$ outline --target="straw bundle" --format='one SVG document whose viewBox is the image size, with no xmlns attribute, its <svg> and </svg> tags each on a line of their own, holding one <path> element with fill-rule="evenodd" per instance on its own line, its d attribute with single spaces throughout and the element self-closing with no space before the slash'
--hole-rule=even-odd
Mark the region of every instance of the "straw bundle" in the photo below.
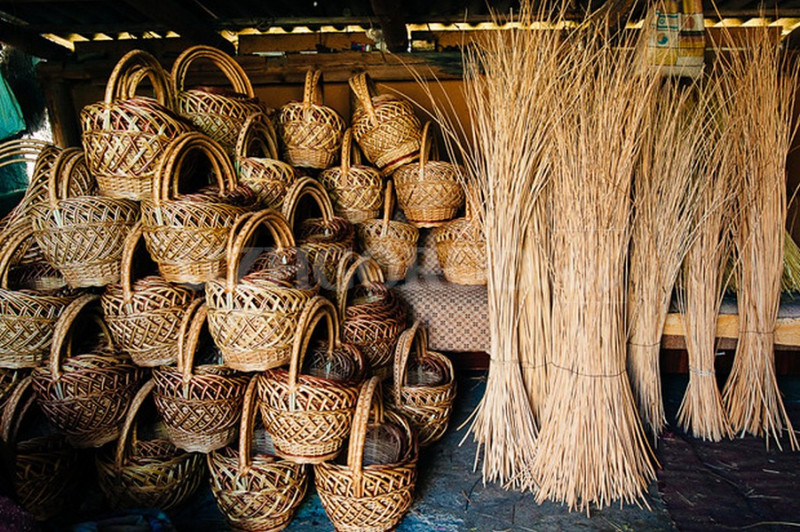
<svg viewBox="0 0 800 532">
<path fill-rule="evenodd" d="M 774 363 L 774 333 L 779 305 L 783 262 L 784 229 L 786 218 L 785 164 L 793 133 L 791 125 L 796 89 L 797 66 L 787 70 L 777 45 L 766 29 L 750 35 L 746 48 L 736 53 L 724 66 L 729 92 L 732 98 L 732 124 L 739 129 L 735 163 L 742 177 L 739 199 L 739 210 L 736 245 L 739 261 L 738 276 L 738 305 L 740 334 L 732 370 L 723 392 L 723 398 L 734 430 L 740 434 L 748 433 L 775 439 L 777 444 L 783 429 L 787 431 L 792 449 L 797 448 L 797 441 L 777 386 Z"/>
</svg>

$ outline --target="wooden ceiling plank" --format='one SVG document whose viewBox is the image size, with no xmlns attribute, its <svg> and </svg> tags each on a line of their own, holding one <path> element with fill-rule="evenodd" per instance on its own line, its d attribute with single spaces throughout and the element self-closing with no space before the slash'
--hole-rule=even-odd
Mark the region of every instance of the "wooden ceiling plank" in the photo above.
<svg viewBox="0 0 800 532">
<path fill-rule="evenodd" d="M 63 60 L 71 51 L 51 41 L 46 39 L 39 34 L 23 26 L 14 25 L 4 21 L 0 21 L 0 41 L 23 51 L 30 55 L 50 60 Z"/>
</svg>

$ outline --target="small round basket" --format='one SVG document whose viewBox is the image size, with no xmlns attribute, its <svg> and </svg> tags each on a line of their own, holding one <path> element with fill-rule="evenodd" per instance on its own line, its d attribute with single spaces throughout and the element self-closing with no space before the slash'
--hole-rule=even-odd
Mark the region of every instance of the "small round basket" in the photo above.
<svg viewBox="0 0 800 532">
<path fill-rule="evenodd" d="M 288 188 L 299 175 L 291 165 L 278 160 L 277 138 L 270 119 L 263 113 L 257 113 L 248 117 L 238 138 L 236 148 L 236 167 L 240 183 L 249 187 L 257 194 L 262 207 L 280 209 Z"/>
<path fill-rule="evenodd" d="M 480 221 L 474 214 L 469 196 L 466 203 L 466 217 L 458 218 L 436 228 L 433 232 L 438 260 L 447 281 L 464 285 L 486 285 L 487 279 L 486 244 Z"/>
<path fill-rule="evenodd" d="M 135 251 L 142 237 L 141 222 L 137 222 L 126 239 L 121 262 L 121 282 L 107 286 L 100 303 L 113 338 L 118 347 L 128 354 L 136 365 L 150 367 L 172 364 L 177 360 L 180 322 L 195 294 L 187 288 L 169 283 L 157 275 L 149 275 L 133 282 L 133 272 Z"/>
<path fill-rule="evenodd" d="M 391 175 L 394 170 L 419 158 L 422 134 L 420 121 L 414 113 L 413 105 L 405 99 L 389 94 L 378 95 L 376 87 L 367 73 L 362 73 L 350 78 L 349 83 L 358 103 L 353 113 L 352 120 L 353 134 L 369 162 L 376 165 L 386 176 Z"/>
<path fill-rule="evenodd" d="M 296 279 L 282 280 L 281 270 L 293 271 L 293 266 L 288 264 L 272 272 L 276 278 L 254 272 L 240 279 L 239 274 L 241 258 L 245 247 L 259 226 L 267 227 L 278 252 L 294 248 L 294 241 L 289 228 L 281 215 L 275 211 L 268 209 L 240 217 L 229 236 L 227 275 L 208 282 L 205 287 L 208 310 L 209 331 L 220 351 L 227 366 L 240 371 L 261 371 L 287 364 L 290 358 L 293 340 L 298 323 L 306 304 L 316 294 L 316 289 Z"/>
<path fill-rule="evenodd" d="M 417 433 L 420 447 L 425 447 L 441 438 L 447 429 L 456 393 L 456 384 L 452 362 L 442 354 L 427 349 L 427 331 L 418 320 L 412 327 L 401 334 L 396 349 L 393 376 L 393 385 L 387 388 L 387 398 L 390 405 L 406 416 Z"/>
<path fill-rule="evenodd" d="M 251 83 L 241 66 L 229 55 L 213 47 L 200 45 L 188 48 L 176 60 L 172 67 L 171 76 L 176 96 L 178 113 L 190 121 L 199 130 L 220 144 L 229 155 L 234 156 L 236 143 L 247 117 L 255 113 L 263 112 L 264 109 L 255 97 Z M 233 87 L 229 90 L 206 87 L 186 89 L 186 78 L 192 64 L 200 60 L 209 61 L 222 72 Z"/>
<path fill-rule="evenodd" d="M 69 197 L 70 181 L 77 179 L 84 181 L 89 174 L 83 152 L 76 148 L 69 148 L 61 153 L 52 170 L 48 185 L 48 204 L 34 207 L 33 225 L 35 237 L 49 263 L 61 272 L 70 287 L 102 286 L 119 281 L 120 273 L 120 262 L 124 240 L 133 225 L 139 218 L 139 205 L 133 200 L 87 195 Z"/>
<path fill-rule="evenodd" d="M 143 233 L 148 250 L 166 281 L 178 283 L 203 283 L 218 276 L 224 271 L 226 246 L 230 230 L 238 216 L 250 210 L 257 200 L 248 187 L 238 187 L 234 170 L 229 157 L 219 144 L 202 134 L 193 132 L 182 135 L 169 146 L 161 162 L 152 200 L 142 201 Z M 185 161 L 191 152 L 198 152 L 206 157 L 210 163 L 217 187 L 212 193 L 183 195 L 178 192 L 178 186 Z"/>
<path fill-rule="evenodd" d="M 352 149 L 352 132 L 350 128 L 345 131 L 342 143 L 340 166 L 329 168 L 320 173 L 319 179 L 330 195 L 336 214 L 341 216 L 354 223 L 377 217 L 381 204 L 381 193 L 383 186 L 383 179 L 380 173 L 374 168 L 360 164 L 360 157 L 357 149 Z"/>
<path fill-rule="evenodd" d="M 329 461 L 314 466 L 316 488 L 326 513 L 337 531 L 348 532 L 375 532 L 392 530 L 397 526 L 411 506 L 417 477 L 418 446 L 413 431 L 408 422 L 403 416 L 391 411 L 385 411 L 382 405 L 379 378 L 373 377 L 362 385 L 358 399 L 350 436 L 346 464 Z"/>
<path fill-rule="evenodd" d="M 345 126 L 344 119 L 333 109 L 322 104 L 322 94 L 320 86 L 321 70 L 308 70 L 305 77 L 303 102 L 292 101 L 286 104 L 280 109 L 279 120 L 285 160 L 296 167 L 323 169 L 330 167 L 333 163 L 340 147 Z"/>
<path fill-rule="evenodd" d="M 79 456 L 62 435 L 56 434 L 39 435 L 22 441 L 17 438 L 24 418 L 33 405 L 35 397 L 30 392 L 27 399 L 25 394 L 30 388 L 31 376 L 23 378 L 9 398 L 7 406 L 3 411 L 0 423 L 1 437 L 13 455 L 14 473 L 14 489 L 21 506 L 36 519 L 43 521 L 61 515 L 65 512 L 76 487 L 81 473 Z"/>
<path fill-rule="evenodd" d="M 317 463 L 334 458 L 340 451 L 349 433 L 358 393 L 358 385 L 364 371 L 364 363 L 360 352 L 354 346 L 341 343 L 339 336 L 339 325 L 335 307 L 325 298 L 318 296 L 309 302 L 301 318 L 294 341 L 290 369 L 274 369 L 264 373 L 258 378 L 261 410 L 266 429 L 272 439 L 279 456 L 298 463 Z M 328 337 L 326 359 L 334 362 L 345 357 L 349 360 L 350 373 L 335 379 L 301 373 L 315 327 L 324 318 L 327 325 Z"/>
<path fill-rule="evenodd" d="M 187 451 L 206 453 L 228 445 L 235 437 L 248 377 L 219 364 L 193 365 L 202 330 L 206 323 L 207 309 L 202 300 L 196 299 L 185 314 L 180 330 L 177 367 L 164 366 L 154 369 L 153 378 L 155 385 L 154 400 L 160 416 L 166 426 L 167 432 L 174 445 Z"/>
<path fill-rule="evenodd" d="M 233 529 L 256 532 L 266 532 L 282 530 L 288 525 L 305 496 L 308 484 L 308 466 L 277 458 L 271 449 L 257 448 L 254 442 L 254 431 L 257 408 L 255 403 L 257 399 L 257 379 L 253 378 L 247 388 L 240 425 L 238 449 L 234 447 L 227 447 L 209 454 L 207 460 L 211 478 L 211 490 L 219 508 Z"/>
<path fill-rule="evenodd" d="M 459 174 L 464 172 L 456 164 L 435 160 L 429 160 L 429 154 L 433 144 L 430 129 L 431 123 L 427 122 L 423 130 L 421 155 L 419 161 L 399 167 L 393 175 L 397 192 L 398 203 L 409 222 L 418 227 L 436 227 L 453 218 L 465 200 L 464 190 L 459 180 Z"/>
<path fill-rule="evenodd" d="M 162 439 L 139 440 L 135 423 L 139 410 L 154 386 L 151 379 L 140 388 L 133 399 L 127 412 L 121 434 L 115 445 L 103 450 L 96 455 L 96 461 L 99 485 L 113 508 L 150 507 L 168 510 L 178 506 L 193 494 L 206 478 L 205 458 L 202 454 L 185 452 L 175 447 L 170 441 Z"/>
<path fill-rule="evenodd" d="M 141 50 L 133 50 L 122 57 L 111 73 L 106 87 L 104 100 L 87 106 L 81 112 L 82 140 L 89 169 L 96 179 L 101 194 L 111 197 L 140 200 L 152 197 L 152 189 L 159 161 L 169 143 L 180 134 L 191 130 L 191 126 L 173 112 L 174 100 L 171 86 L 167 73 L 152 55 Z M 137 86 L 145 79 L 150 80 L 156 99 L 135 96 Z"/>
<path fill-rule="evenodd" d="M 379 264 L 387 281 L 399 281 L 405 279 L 409 268 L 414 264 L 417 254 L 417 245 L 419 238 L 419 230 L 411 224 L 391 220 L 393 209 L 392 180 L 388 180 L 386 186 L 383 219 L 368 220 L 356 225 L 356 232 L 359 244 L 364 254 L 373 258 Z"/>
<path fill-rule="evenodd" d="M 132 363 L 129 358 L 121 356 L 113 347 L 108 329 L 100 314 L 99 295 L 85 295 L 79 297 L 66 308 L 55 327 L 48 365 L 37 367 L 33 372 L 33 383 L 39 405 L 50 423 L 66 436 L 72 446 L 82 448 L 99 447 L 117 438 L 127 409 L 132 398 L 145 376 L 145 371 Z M 75 353 L 76 336 L 86 338 L 85 323 L 78 324 L 78 316 L 90 318 L 106 338 L 107 346 L 95 347 L 87 352 Z M 62 354 L 66 352 L 62 363 Z"/>
</svg>

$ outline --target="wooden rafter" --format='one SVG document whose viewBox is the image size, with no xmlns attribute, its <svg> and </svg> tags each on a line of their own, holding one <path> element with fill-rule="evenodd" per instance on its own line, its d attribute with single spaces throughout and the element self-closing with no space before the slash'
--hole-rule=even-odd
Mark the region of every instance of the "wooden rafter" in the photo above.
<svg viewBox="0 0 800 532">
<path fill-rule="evenodd" d="M 61 46 L 45 38 L 24 26 L 13 24 L 0 19 L 0 41 L 23 51 L 30 55 L 50 60 L 57 60 L 64 59 L 71 52 L 66 48 Z"/>
</svg>

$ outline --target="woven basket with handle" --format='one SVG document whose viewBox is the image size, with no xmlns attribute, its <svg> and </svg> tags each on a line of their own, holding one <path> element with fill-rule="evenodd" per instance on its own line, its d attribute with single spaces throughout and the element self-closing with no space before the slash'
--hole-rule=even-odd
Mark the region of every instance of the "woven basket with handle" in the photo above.
<svg viewBox="0 0 800 532">
<path fill-rule="evenodd" d="M 117 352 L 112 343 L 108 329 L 100 314 L 99 295 L 85 295 L 79 297 L 66 308 L 56 324 L 48 364 L 36 368 L 33 372 L 33 383 L 39 405 L 50 423 L 66 436 L 73 446 L 83 448 L 101 446 L 117 438 L 127 409 L 132 398 L 145 376 L 145 371 L 132 363 L 130 359 Z M 89 318 L 105 338 L 106 345 L 80 350 L 74 345 L 92 335 L 85 331 L 87 323 L 78 321 L 78 317 Z"/>
<path fill-rule="evenodd" d="M 386 185 L 383 218 L 379 219 L 368 220 L 356 225 L 356 231 L 360 248 L 364 254 L 373 258 L 379 265 L 383 271 L 386 279 L 390 281 L 399 281 L 405 278 L 409 268 L 413 265 L 416 259 L 419 236 L 419 231 L 414 225 L 391 220 L 393 209 L 392 181 L 388 180 Z"/>
<path fill-rule="evenodd" d="M 142 201 L 143 232 L 146 244 L 152 258 L 158 264 L 161 274 L 167 281 L 179 283 L 202 283 L 216 277 L 224 271 L 226 246 L 230 230 L 239 215 L 251 209 L 256 197 L 246 188 L 241 194 L 230 159 L 219 144 L 202 134 L 193 132 L 182 135 L 169 146 L 161 161 L 152 200 Z M 179 192 L 178 187 L 185 161 L 192 152 L 205 155 L 212 167 L 213 178 L 216 182 L 216 188 L 213 193 L 184 195 Z M 245 198 L 245 193 L 249 193 L 251 198 Z"/>
<path fill-rule="evenodd" d="M 133 200 L 87 195 L 69 196 L 70 182 L 76 179 L 85 180 L 88 172 L 83 151 L 71 147 L 60 154 L 51 172 L 48 188 L 48 204 L 34 206 L 33 224 L 35 237 L 49 263 L 61 272 L 70 287 L 104 286 L 119 280 L 122 249 L 125 238 L 139 216 L 139 205 Z"/>
<path fill-rule="evenodd" d="M 238 447 L 227 447 L 209 454 L 207 460 L 211 478 L 211 490 L 219 508 L 234 529 L 257 532 L 281 531 L 288 525 L 305 496 L 308 483 L 308 466 L 275 457 L 272 450 L 255 447 L 254 430 L 257 412 L 257 378 L 252 378 L 247 388 L 240 425 Z"/>
<path fill-rule="evenodd" d="M 329 461 L 314 466 L 316 488 L 326 513 L 337 531 L 350 532 L 374 532 L 392 530 L 397 526 L 411 506 L 417 477 L 418 448 L 415 436 L 408 422 L 403 416 L 383 408 L 379 380 L 376 376 L 362 385 L 358 399 L 349 441 L 346 464 Z M 365 450 L 374 456 L 380 455 L 380 449 L 373 449 L 377 445 L 382 445 L 380 440 L 368 437 L 368 432 L 388 426 L 400 436 L 400 449 L 395 449 L 395 442 L 389 442 L 393 448 L 388 454 L 398 458 L 390 463 L 366 463 Z"/>
<path fill-rule="evenodd" d="M 177 367 L 162 366 L 152 371 L 155 384 L 154 400 L 160 415 L 166 426 L 169 437 L 174 445 L 187 451 L 207 453 L 230 443 L 235 437 L 248 377 L 220 364 L 195 365 L 195 358 L 202 330 L 206 323 L 207 309 L 202 300 L 197 298 L 192 304 L 183 319 L 180 330 Z"/>
<path fill-rule="evenodd" d="M 259 378 L 259 390 L 260 404 L 265 426 L 273 441 L 277 454 L 289 460 L 300 463 L 317 463 L 334 458 L 340 451 L 349 433 L 358 392 L 359 378 L 363 376 L 364 365 L 361 353 L 354 346 L 341 343 L 338 319 L 334 305 L 323 297 L 317 296 L 307 304 L 300 321 L 294 341 L 289 369 L 273 369 L 262 374 Z M 328 329 L 327 358 L 333 361 L 338 355 L 348 357 L 353 363 L 354 374 L 343 380 L 333 379 L 304 374 L 303 366 L 315 328 L 324 319 Z"/>
<path fill-rule="evenodd" d="M 191 125 L 173 112 L 174 99 L 168 75 L 157 60 L 150 54 L 141 50 L 133 50 L 122 57 L 113 70 L 106 85 L 104 100 L 87 106 L 81 112 L 82 140 L 89 169 L 96 179 L 101 193 L 106 196 L 139 200 L 151 197 L 153 184 L 160 159 L 169 143 L 181 134 L 191 130 Z M 146 79 L 150 81 L 156 99 L 135 96 L 137 86 Z"/>
<path fill-rule="evenodd" d="M 458 176 L 464 172 L 458 166 L 447 162 L 429 159 L 431 148 L 436 145 L 432 140 L 433 136 L 430 130 L 431 122 L 427 122 L 423 130 L 422 139 L 422 147 L 419 161 L 401 166 L 394 173 L 394 178 L 399 206 L 403 211 L 409 222 L 419 227 L 436 227 L 453 218 L 466 199 Z"/>
<path fill-rule="evenodd" d="M 417 159 L 420 153 L 422 135 L 420 122 L 414 113 L 413 106 L 407 100 L 391 94 L 378 95 L 376 88 L 368 74 L 362 73 L 350 78 L 349 84 L 357 100 L 358 104 L 353 112 L 352 121 L 353 135 L 366 156 L 367 160 L 378 167 L 387 176 L 401 166 Z"/>
<path fill-rule="evenodd" d="M 466 216 L 447 222 L 433 231 L 433 237 L 435 241 L 438 260 L 446 279 L 450 282 L 466 285 L 485 285 L 487 281 L 486 244 L 480 220 L 474 213 L 471 199 L 473 195 L 468 195 L 466 203 Z"/>
<path fill-rule="evenodd" d="M 17 370 L 0 368 L 0 412 L 3 410 L 11 394 L 12 394 L 16 387 L 27 374 L 27 371 L 23 370 Z"/>
<path fill-rule="evenodd" d="M 236 144 L 236 167 L 240 183 L 249 186 L 258 196 L 262 207 L 280 209 L 288 188 L 298 176 L 297 171 L 290 165 L 278 159 L 277 137 L 270 119 L 263 113 L 256 113 L 248 117 L 243 127 Z"/>
<path fill-rule="evenodd" d="M 233 156 L 238 137 L 248 116 L 265 111 L 254 95 L 252 85 L 243 69 L 231 56 L 213 47 L 200 45 L 188 48 L 176 60 L 172 67 L 171 76 L 176 96 L 178 113 L 192 122 L 196 128 L 218 142 L 229 155 Z M 198 61 L 208 61 L 218 68 L 231 84 L 231 89 L 223 89 L 206 87 L 186 88 L 186 79 L 192 64 Z"/>
<path fill-rule="evenodd" d="M 387 388 L 387 398 L 390 405 L 406 416 L 417 432 L 420 447 L 424 447 L 440 439 L 447 429 L 456 393 L 456 386 L 454 370 L 450 360 L 442 354 L 427 349 L 427 330 L 418 320 L 412 327 L 401 334 L 396 349 L 393 373 L 393 385 Z"/>
<path fill-rule="evenodd" d="M 113 338 L 118 347 L 128 354 L 137 365 L 150 367 L 174 363 L 177 359 L 180 322 L 195 294 L 185 287 L 169 283 L 157 275 L 149 275 L 134 281 L 133 274 L 135 252 L 142 236 L 141 222 L 137 222 L 127 237 L 124 245 L 121 263 L 121 282 L 107 286 L 101 300 L 103 311 Z"/>
<path fill-rule="evenodd" d="M 242 371 L 261 371 L 288 363 L 297 324 L 307 301 L 313 297 L 317 290 L 298 280 L 274 271 L 276 278 L 255 273 L 239 278 L 239 267 L 244 248 L 259 227 L 264 226 L 269 232 L 277 252 L 294 247 L 294 241 L 289 227 L 278 212 L 268 209 L 240 217 L 230 234 L 227 245 L 229 259 L 226 276 L 209 281 L 206 285 L 209 330 L 221 352 L 226 366 Z M 286 266 L 290 273 L 294 270 L 290 264 Z"/>
<path fill-rule="evenodd" d="M 160 439 L 140 440 L 135 424 L 140 408 L 154 387 L 153 381 L 149 380 L 137 391 L 126 414 L 122 431 L 115 445 L 104 450 L 96 455 L 96 461 L 99 485 L 113 508 L 142 507 L 151 507 L 169 510 L 179 505 L 192 495 L 206 478 L 205 460 L 203 454 L 186 452 L 177 448 L 168 440 Z"/>
<path fill-rule="evenodd" d="M 309 70 L 305 75 L 303 102 L 292 101 L 282 106 L 279 115 L 280 130 L 283 143 L 285 159 L 294 166 L 321 169 L 330 167 L 333 163 L 341 145 L 345 124 L 343 118 L 333 109 L 322 104 L 322 94 L 320 86 L 321 70 Z"/>
<path fill-rule="evenodd" d="M 70 290 L 62 290 L 55 292 L 41 292 L 36 290 L 22 289 L 9 285 L 9 275 L 10 263 L 18 248 L 31 239 L 33 231 L 31 225 L 23 227 L 0 244 L 0 368 L 14 369 L 36 367 L 43 363 L 51 345 L 54 327 L 60 316 L 77 295 Z"/>
<path fill-rule="evenodd" d="M 320 173 L 318 178 L 328 192 L 336 213 L 354 223 L 377 216 L 381 205 L 381 193 L 383 186 L 383 179 L 380 173 L 374 168 L 361 164 L 359 151 L 352 148 L 352 129 L 347 129 L 344 134 L 341 151 L 340 166 L 329 168 Z"/>
</svg>

